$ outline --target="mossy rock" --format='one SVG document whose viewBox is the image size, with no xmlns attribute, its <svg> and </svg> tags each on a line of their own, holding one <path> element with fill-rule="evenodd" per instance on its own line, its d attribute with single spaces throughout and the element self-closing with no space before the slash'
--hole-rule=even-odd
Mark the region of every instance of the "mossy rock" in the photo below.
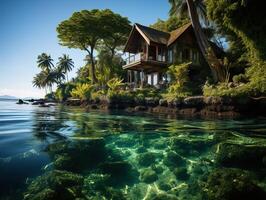
<svg viewBox="0 0 266 200">
<path fill-rule="evenodd" d="M 170 151 L 170 153 L 169 151 L 163 161 L 164 164 L 170 168 L 176 167 L 179 166 L 185 166 L 186 162 L 187 161 L 178 154 L 176 152 Z"/>
<path fill-rule="evenodd" d="M 56 169 L 63 170 L 67 170 L 73 172 L 78 172 L 92 168 L 96 166 L 107 158 L 107 152 L 105 147 L 105 143 L 103 139 L 91 139 L 87 140 L 66 141 L 52 144 L 48 146 L 47 151 L 50 156 L 55 159 L 54 165 Z"/>
<path fill-rule="evenodd" d="M 30 185 L 28 187 L 24 195 L 24 200 L 30 200 L 34 199 L 43 200 L 59 200 L 57 199 L 73 200 L 79 198 L 83 198 L 82 190 L 83 182 L 83 177 L 79 175 L 70 172 L 54 170 L 55 171 L 48 172 L 43 175 L 38 177 L 32 181 Z"/>
<path fill-rule="evenodd" d="M 266 164 L 264 160 L 266 153 L 266 146 L 255 146 L 257 145 L 248 146 L 236 144 L 226 143 L 220 143 L 218 147 L 218 151 L 216 157 L 216 163 L 221 166 L 230 167 L 236 167 L 244 169 L 254 169 L 265 168 Z"/>
<path fill-rule="evenodd" d="M 206 186 L 203 190 L 207 192 L 208 199 L 215 200 L 255 200 L 253 199 L 260 200 L 266 200 L 266 192 L 264 191 L 252 180 L 254 178 L 246 171 L 237 169 L 227 168 L 223 169 L 219 169 L 215 170 L 209 175 Z"/>
<path fill-rule="evenodd" d="M 174 169 L 174 170 L 173 172 L 178 180 L 187 180 L 189 177 L 189 173 L 188 175 L 187 168 L 185 167 L 181 167 Z"/>
<path fill-rule="evenodd" d="M 138 174 L 137 170 L 133 169 L 131 165 L 128 162 L 124 161 L 117 161 L 113 162 L 108 162 L 100 164 L 99 167 L 104 174 L 109 174 L 111 177 L 112 184 L 118 185 L 125 184 L 129 184 L 134 182 L 137 178 L 139 174 Z"/>
<path fill-rule="evenodd" d="M 155 182 L 158 178 L 158 177 L 155 171 L 149 168 L 145 169 L 143 169 L 140 174 L 140 180 L 146 183 L 150 183 Z"/>
<path fill-rule="evenodd" d="M 158 184 L 159 189 L 166 191 L 168 191 L 172 188 L 171 184 L 167 183 L 169 182 L 164 181 L 160 181 Z"/>
<path fill-rule="evenodd" d="M 137 156 L 137 160 L 140 166 L 146 166 L 146 167 L 151 165 L 155 163 L 156 159 L 156 155 L 154 153 L 148 152 L 144 152 L 146 153 L 142 153 Z"/>
<path fill-rule="evenodd" d="M 179 198 L 174 195 L 163 193 L 159 193 L 161 194 L 156 194 L 155 196 L 150 199 L 151 200 L 179 200 Z"/>
<path fill-rule="evenodd" d="M 198 156 L 198 154 L 207 150 L 215 144 L 215 141 L 214 141 L 210 139 L 195 139 L 177 138 L 173 138 L 170 143 L 171 148 L 175 151 L 185 156 Z"/>
</svg>

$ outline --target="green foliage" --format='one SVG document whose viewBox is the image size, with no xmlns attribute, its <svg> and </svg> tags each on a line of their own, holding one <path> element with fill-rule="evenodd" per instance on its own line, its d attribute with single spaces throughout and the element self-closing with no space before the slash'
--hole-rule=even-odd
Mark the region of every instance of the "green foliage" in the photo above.
<svg viewBox="0 0 266 200">
<path fill-rule="evenodd" d="M 123 80 L 118 78 L 114 78 L 110 80 L 107 82 L 108 89 L 109 88 L 108 90 L 114 92 L 118 91 L 124 84 L 123 85 Z"/>
<path fill-rule="evenodd" d="M 244 64 L 248 67 L 245 74 L 249 81 L 246 86 L 244 92 L 248 93 L 251 95 L 264 95 L 266 91 L 266 52 L 266 44 L 265 35 L 266 21 L 264 16 L 264 12 L 259 11 L 258 8 L 263 8 L 263 1 L 244 1 L 240 0 L 234 1 L 212 0 L 207 0 L 207 9 L 209 18 L 215 22 L 221 33 L 225 34 L 229 40 L 231 40 L 231 52 L 236 59 L 236 62 Z"/>
<path fill-rule="evenodd" d="M 56 99 L 55 94 L 56 93 L 52 92 L 50 93 L 49 93 L 45 95 L 45 99 L 51 100 L 55 100 Z"/>
<path fill-rule="evenodd" d="M 184 18 L 182 19 L 176 16 L 172 16 L 170 17 L 164 21 L 165 20 L 158 19 L 157 22 L 149 26 L 152 28 L 162 31 L 166 32 L 170 32 L 177 29 L 178 28 L 190 22 L 188 18 Z"/>
<path fill-rule="evenodd" d="M 121 90 L 115 91 L 109 90 L 107 94 L 107 96 L 110 102 L 121 103 L 129 102 L 133 102 L 134 100 L 134 95 L 129 91 Z"/>
<path fill-rule="evenodd" d="M 246 83 L 248 82 L 248 80 L 245 74 L 238 74 L 240 75 L 236 75 L 233 77 L 233 81 L 235 84 Z"/>
<path fill-rule="evenodd" d="M 179 98 L 183 98 L 188 96 L 192 94 L 191 90 L 188 88 L 189 78 L 189 65 L 192 63 L 182 63 L 184 64 L 177 65 L 173 65 L 169 67 L 168 73 L 169 73 L 171 78 L 171 82 L 168 88 L 166 93 L 164 94 L 163 95 L 164 98 L 169 101 L 172 101 Z"/>
<path fill-rule="evenodd" d="M 70 97 L 71 97 L 71 91 L 77 86 L 74 83 L 70 82 L 67 83 L 59 85 L 55 93 L 55 98 L 60 101 L 64 101 Z"/>
<path fill-rule="evenodd" d="M 58 36 L 61 45 L 66 46 L 70 48 L 76 48 L 87 51 L 89 58 L 91 70 L 90 69 L 91 82 L 97 82 L 95 67 L 94 52 L 95 49 L 101 48 L 101 45 L 104 45 L 110 52 L 112 60 L 115 55 L 117 48 L 122 46 L 124 43 L 128 34 L 130 30 L 130 23 L 127 18 L 125 18 L 115 13 L 108 9 L 102 10 L 95 9 L 91 10 L 83 10 L 79 12 L 75 12 L 69 19 L 64 21 L 59 24 L 57 28 Z"/>
<path fill-rule="evenodd" d="M 75 98 L 77 98 L 83 100 L 90 100 L 91 97 L 91 93 L 94 88 L 92 84 L 86 83 L 78 83 L 75 88 L 71 91 L 71 96 Z"/>
</svg>

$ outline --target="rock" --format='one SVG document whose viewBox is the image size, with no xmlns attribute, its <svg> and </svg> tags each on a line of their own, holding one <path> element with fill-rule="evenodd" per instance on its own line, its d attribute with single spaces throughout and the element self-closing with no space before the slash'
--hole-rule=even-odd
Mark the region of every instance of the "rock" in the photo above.
<svg viewBox="0 0 266 200">
<path fill-rule="evenodd" d="M 159 105 L 159 99 L 151 97 L 146 97 L 145 100 L 146 105 L 149 106 L 154 107 Z"/>
<path fill-rule="evenodd" d="M 197 109 L 195 108 L 183 108 L 185 109 L 180 109 L 178 112 L 178 114 L 182 115 L 186 115 L 195 116 L 197 113 Z"/>
<path fill-rule="evenodd" d="M 80 198 L 84 198 L 82 191 L 83 181 L 83 177 L 79 175 L 71 173 L 72 172 L 54 170 L 36 178 L 31 183 L 28 187 L 24 196 L 24 200 L 56 200 L 60 199 L 69 200 L 74 200 Z"/>
<path fill-rule="evenodd" d="M 170 189 L 172 188 L 171 184 L 168 183 L 164 181 L 159 181 L 158 185 L 159 189 L 166 191 L 172 190 Z"/>
<path fill-rule="evenodd" d="M 149 166 L 155 163 L 156 157 L 154 153 L 148 152 L 144 152 L 146 153 L 142 153 L 137 156 L 137 160 L 140 166 Z"/>
<path fill-rule="evenodd" d="M 167 107 L 168 105 L 168 104 L 167 100 L 163 99 L 160 99 L 159 101 L 159 105 L 162 106 Z"/>
<path fill-rule="evenodd" d="M 170 168 L 180 166 L 184 166 L 186 163 L 185 159 L 184 159 L 178 154 L 172 151 L 171 151 L 169 152 L 168 152 L 166 157 L 164 158 L 163 163 Z"/>
<path fill-rule="evenodd" d="M 202 96 L 191 96 L 193 97 L 188 97 L 184 99 L 184 102 L 185 106 L 192 107 L 196 107 L 198 108 L 203 106 L 204 104 L 204 98 L 206 97 Z"/>
<path fill-rule="evenodd" d="M 181 167 L 174 169 L 173 173 L 174 173 L 177 179 L 182 180 L 187 180 L 189 178 L 189 174 L 187 172 L 187 168 L 185 167 Z"/>
<path fill-rule="evenodd" d="M 21 99 L 20 98 L 16 104 L 27 104 L 29 103 L 25 102 Z"/>
<path fill-rule="evenodd" d="M 44 105 L 45 103 L 45 101 L 43 100 L 39 100 L 35 101 L 31 104 L 34 105 Z"/>
<path fill-rule="evenodd" d="M 212 147 L 215 143 L 216 142 L 211 139 L 206 139 L 198 138 L 200 139 L 195 138 L 187 139 L 188 138 L 174 137 L 169 144 L 173 150 L 181 154 L 181 155 L 192 156 L 198 156 L 199 152 L 203 152 L 207 150 L 208 148 Z"/>
<path fill-rule="evenodd" d="M 236 144 L 226 143 L 220 143 L 217 148 L 216 163 L 222 166 L 229 167 L 236 167 L 244 169 L 254 169 L 265 168 L 266 166 L 264 160 L 266 153 L 266 147 L 264 146 L 260 146 L 252 145 L 248 146 Z"/>
<path fill-rule="evenodd" d="M 147 109 L 147 107 L 145 106 L 136 106 L 134 109 L 134 111 L 138 112 L 141 111 L 146 111 Z"/>
<path fill-rule="evenodd" d="M 162 166 L 158 165 L 152 165 L 151 167 L 157 174 L 161 174 L 164 170 L 164 168 Z"/>
<path fill-rule="evenodd" d="M 151 183 L 157 180 L 158 178 L 158 177 L 155 171 L 149 168 L 145 169 L 143 169 L 140 173 L 140 180 L 146 183 Z"/>
<path fill-rule="evenodd" d="M 256 200 L 262 200 L 266 199 L 266 193 L 257 185 L 252 180 L 252 176 L 247 172 L 242 170 L 227 168 L 219 169 L 212 171 L 208 178 L 207 183 L 204 189 L 207 193 L 208 199 L 215 200 Z"/>
<path fill-rule="evenodd" d="M 151 198 L 151 200 L 179 200 L 179 198 L 174 195 L 163 193 L 159 193 L 161 194 L 158 194 Z"/>
<path fill-rule="evenodd" d="M 147 152 L 147 150 L 144 146 L 140 146 L 137 150 L 136 152 L 138 153 L 142 153 Z"/>
<path fill-rule="evenodd" d="M 137 176 L 138 178 L 138 172 L 134 169 L 132 167 L 128 162 L 124 161 L 118 161 L 114 162 L 107 162 L 99 165 L 99 167 L 103 173 L 108 174 L 112 177 L 111 178 L 112 184 L 119 185 L 127 184 L 130 183 L 136 179 Z"/>
<path fill-rule="evenodd" d="M 100 163 L 106 160 L 107 156 L 106 148 L 105 147 L 105 143 L 103 139 L 100 138 L 98 139 L 79 140 L 75 141 L 64 141 L 52 144 L 47 147 L 47 151 L 50 156 L 55 159 L 55 167 L 59 167 L 58 169 L 68 170 L 74 172 L 79 172 L 85 169 L 87 170 L 96 166 Z"/>
</svg>

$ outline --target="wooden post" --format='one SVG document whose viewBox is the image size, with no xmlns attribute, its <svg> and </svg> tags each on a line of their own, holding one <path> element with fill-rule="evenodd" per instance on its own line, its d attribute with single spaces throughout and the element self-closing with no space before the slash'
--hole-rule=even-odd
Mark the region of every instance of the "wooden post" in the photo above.
<svg viewBox="0 0 266 200">
<path fill-rule="evenodd" d="M 146 44 L 146 60 L 150 59 L 149 58 L 149 46 L 147 42 Z"/>
<path fill-rule="evenodd" d="M 158 61 L 158 46 L 156 46 L 156 56 L 155 60 Z"/>
<path fill-rule="evenodd" d="M 145 70 L 141 69 L 141 83 L 140 88 L 143 88 L 144 84 L 144 71 Z"/>
</svg>

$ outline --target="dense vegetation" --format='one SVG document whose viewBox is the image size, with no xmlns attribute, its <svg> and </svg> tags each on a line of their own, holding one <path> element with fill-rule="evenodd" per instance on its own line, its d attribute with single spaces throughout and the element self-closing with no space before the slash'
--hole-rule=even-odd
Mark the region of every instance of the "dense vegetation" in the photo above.
<svg viewBox="0 0 266 200">
<path fill-rule="evenodd" d="M 55 68 L 49 55 L 43 54 L 38 57 L 38 65 L 42 71 L 34 77 L 33 85 L 40 88 L 49 88 L 52 93 L 52 84 L 57 84 L 57 89 L 53 95 L 47 95 L 62 101 L 70 97 L 81 99 L 87 101 L 135 101 L 140 102 L 147 98 L 165 99 L 171 101 L 193 95 L 202 94 L 206 96 L 253 97 L 260 97 L 265 95 L 266 91 L 266 45 L 264 40 L 266 21 L 263 17 L 263 12 L 258 12 L 258 8 L 263 7 L 261 1 L 237 0 L 233 1 L 213 0 L 199 1 L 194 1 L 199 19 L 205 23 L 202 34 L 212 42 L 223 41 L 218 44 L 226 47 L 223 57 L 218 60 L 220 68 L 212 69 L 213 74 L 203 70 L 194 72 L 199 76 L 191 81 L 191 75 L 194 69 L 187 63 L 176 63 L 169 67 L 168 74 L 172 77 L 168 87 L 159 90 L 154 87 L 143 88 L 131 91 L 130 86 L 125 81 L 125 72 L 122 68 L 123 60 L 121 51 L 129 34 L 131 28 L 129 20 L 109 10 L 85 10 L 75 13 L 68 19 L 59 24 L 57 28 L 60 44 L 72 48 L 77 48 L 87 52 L 86 65 L 79 69 L 75 78 L 66 81 L 67 72 L 73 68 L 73 61 L 66 55 L 60 58 Z M 191 15 L 191 10 L 188 10 L 187 1 L 181 0 L 172 0 L 169 20 L 159 20 L 150 26 L 159 30 L 170 32 L 192 20 Z M 221 73 L 222 77 L 216 82 L 217 74 Z M 208 50 L 209 57 L 214 57 Z"/>
</svg>

